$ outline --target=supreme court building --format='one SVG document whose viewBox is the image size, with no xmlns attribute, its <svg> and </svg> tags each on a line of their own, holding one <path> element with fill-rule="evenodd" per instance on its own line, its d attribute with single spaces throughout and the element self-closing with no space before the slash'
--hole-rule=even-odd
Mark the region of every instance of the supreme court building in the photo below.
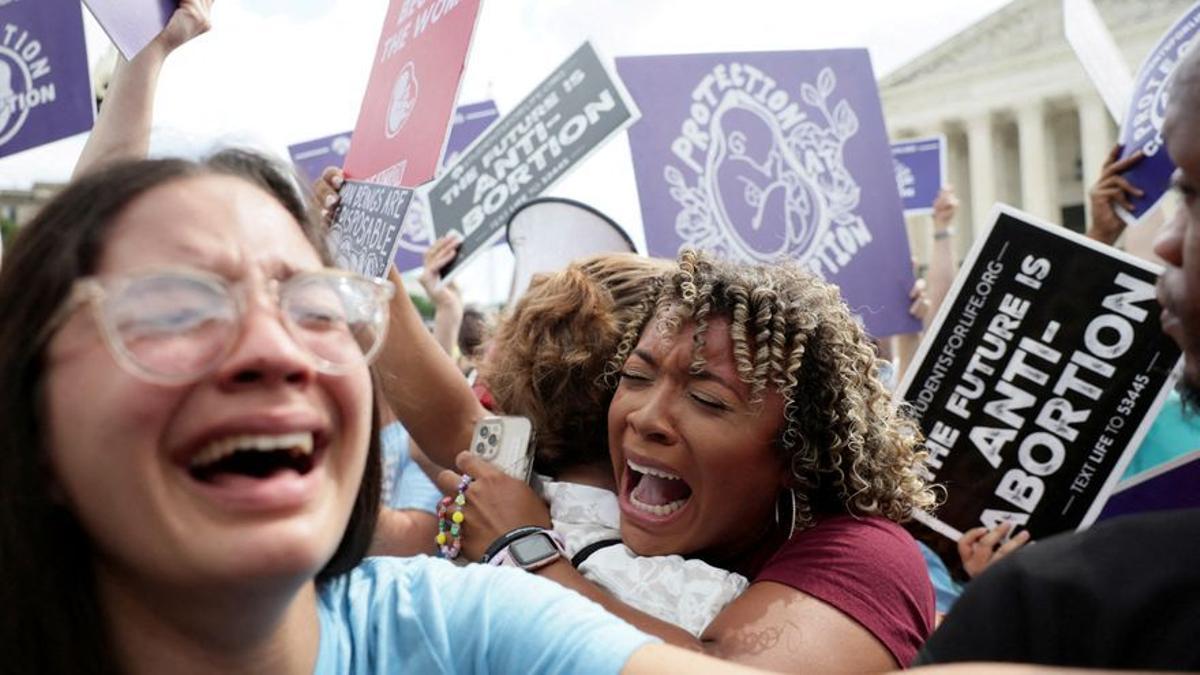
<svg viewBox="0 0 1200 675">
<path fill-rule="evenodd" d="M 1096 181 L 1106 156 L 1117 139 L 1117 128 L 1064 36 L 1062 0 L 1015 0 L 1006 6 L 881 79 L 880 90 L 891 139 L 896 140 L 944 133 L 948 142 L 948 178 L 962 202 L 956 224 L 959 259 L 970 247 L 973 233 L 983 227 L 992 204 L 999 200 L 1080 232 L 1084 230 L 1087 188 Z M 1193 0 L 1094 0 L 1134 76 L 1145 57 L 1170 25 L 1193 4 Z M 931 220 L 910 217 L 909 230 L 915 257 L 926 262 Z M 1140 227 L 1126 235 L 1125 247 L 1139 255 L 1148 251 L 1153 228 Z"/>
</svg>

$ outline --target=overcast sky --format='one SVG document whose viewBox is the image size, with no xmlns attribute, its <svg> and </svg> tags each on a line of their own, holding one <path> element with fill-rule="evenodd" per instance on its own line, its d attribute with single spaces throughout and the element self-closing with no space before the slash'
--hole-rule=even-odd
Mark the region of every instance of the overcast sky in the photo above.
<svg viewBox="0 0 1200 675">
<path fill-rule="evenodd" d="M 459 99 L 460 103 L 494 98 L 503 112 L 509 110 L 582 41 L 590 38 L 604 56 L 725 51 L 869 47 L 877 74 L 885 74 L 1004 5 L 1008 0 L 840 0 L 836 2 L 801 0 L 485 0 Z M 247 142 L 282 152 L 289 144 L 350 129 L 354 124 L 387 4 L 387 0 L 215 0 L 213 31 L 170 57 L 157 97 L 155 152 L 202 148 L 215 142 Z M 67 176 L 84 140 L 81 136 L 0 160 L 0 186 L 22 186 L 36 180 L 60 180 Z M 107 37 L 87 14 L 88 48 L 94 63 L 108 47 Z M 592 161 L 604 163 L 605 155 L 618 154 L 627 163 L 629 153 L 622 137 L 612 141 L 623 153 L 603 152 Z"/>
<path fill-rule="evenodd" d="M 855 47 L 869 48 L 877 76 L 886 74 L 1006 4 L 1006 0 L 516 0 L 485 0 L 458 102 L 463 103 L 494 98 L 503 114 L 521 100 L 548 72 L 586 39 L 591 39 L 602 56 Z M 153 154 L 201 154 L 215 144 L 249 144 L 283 154 L 289 144 L 348 130 L 354 127 L 388 0 L 215 0 L 212 31 L 170 56 L 158 90 Z M 641 223 L 627 141 L 618 136 L 550 192 L 588 202 L 616 219 L 641 242 Z M 83 144 L 83 135 L 0 160 L 0 187 L 24 187 L 37 180 L 65 181 Z M 94 63 L 109 48 L 106 36 L 86 13 L 89 54 Z"/>
</svg>

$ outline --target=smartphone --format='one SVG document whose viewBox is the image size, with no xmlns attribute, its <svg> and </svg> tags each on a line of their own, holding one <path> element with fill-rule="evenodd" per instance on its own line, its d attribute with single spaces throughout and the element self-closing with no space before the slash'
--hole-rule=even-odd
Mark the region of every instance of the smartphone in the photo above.
<svg viewBox="0 0 1200 675">
<path fill-rule="evenodd" d="M 476 424 L 472 440 L 471 451 L 511 476 L 528 483 L 531 477 L 534 451 L 532 426 L 529 419 L 519 416 L 490 416 L 482 419 Z"/>
</svg>

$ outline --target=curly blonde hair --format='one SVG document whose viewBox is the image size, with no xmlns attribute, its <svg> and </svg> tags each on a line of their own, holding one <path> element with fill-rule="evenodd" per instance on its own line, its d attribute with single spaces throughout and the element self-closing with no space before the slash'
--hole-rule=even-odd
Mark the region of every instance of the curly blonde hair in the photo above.
<svg viewBox="0 0 1200 675">
<path fill-rule="evenodd" d="M 566 467 L 608 462 L 606 418 L 615 383 L 604 377 L 609 357 L 615 351 L 633 310 L 641 305 L 650 289 L 659 287 L 652 280 L 672 270 L 671 262 L 624 253 L 595 255 L 578 260 L 560 272 L 536 276 L 526 292 L 502 321 L 495 335 L 492 351 L 479 370 L 501 412 L 529 417 L 536 434 L 536 468 L 553 476 Z"/>
<path fill-rule="evenodd" d="M 890 393 L 876 376 L 876 356 L 868 338 L 843 301 L 837 287 L 819 280 L 793 264 L 749 266 L 718 261 L 705 254 L 685 249 L 672 273 L 661 278 L 633 312 L 606 372 L 616 374 L 652 320 L 664 334 L 676 334 L 684 323 L 694 324 L 693 371 L 704 366 L 702 351 L 710 318 L 718 316 L 729 319 L 732 352 L 739 379 L 750 387 L 752 403 L 759 404 L 768 387 L 778 392 L 785 402 L 784 423 L 777 445 L 791 472 L 796 499 L 795 528 L 811 528 L 818 513 L 835 512 L 881 516 L 900 523 L 935 505 L 935 497 L 921 470 L 925 456 L 920 429 L 891 402 Z"/>
</svg>

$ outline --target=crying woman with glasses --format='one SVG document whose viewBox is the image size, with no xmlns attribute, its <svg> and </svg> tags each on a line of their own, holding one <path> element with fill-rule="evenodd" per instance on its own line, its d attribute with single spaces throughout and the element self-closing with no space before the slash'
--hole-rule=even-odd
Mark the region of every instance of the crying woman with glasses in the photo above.
<svg viewBox="0 0 1200 675">
<path fill-rule="evenodd" d="M 648 667 L 691 668 L 710 665 L 704 658 L 659 645 L 576 594 L 521 571 L 479 566 L 464 569 L 425 557 L 363 559 L 378 513 L 380 470 L 370 362 L 386 335 L 391 284 L 328 268 L 328 256 L 301 198 L 271 163 L 250 153 L 226 151 L 202 163 L 168 159 L 120 163 L 90 174 L 68 187 L 19 234 L 0 277 L 0 404 L 6 414 L 0 429 L 0 604 L 0 650 L 16 672 L 457 672 L 641 672 Z"/>
<path fill-rule="evenodd" d="M 391 285 L 327 267 L 328 257 L 300 198 L 271 164 L 254 155 L 227 151 L 203 163 L 161 159 L 115 164 L 73 183 L 19 234 L 0 277 L 0 406 L 6 413 L 0 428 L 0 599 L 0 649 L 15 672 L 245 672 L 302 673 L 494 671 L 635 672 L 664 658 L 701 659 L 658 644 L 574 593 L 520 571 L 478 566 L 466 570 L 431 558 L 364 558 L 379 509 L 380 462 L 370 362 L 386 333 Z"/>
<path fill-rule="evenodd" d="M 149 84 L 172 43 L 162 36 L 122 69 L 84 158 L 86 166 L 98 156 L 120 159 L 90 166 L 18 234 L 0 273 L 0 554 L 0 647 L 6 671 L 26 673 L 138 673 L 645 672 L 649 669 L 705 670 L 712 662 L 659 644 L 575 594 L 520 571 L 483 567 L 460 569 L 437 559 L 364 558 L 379 510 L 379 447 L 370 362 L 386 336 L 390 284 L 330 268 L 328 253 L 293 180 L 258 155 L 229 150 L 203 162 L 137 159 L 113 129 L 135 129 L 148 118 Z M 202 32 L 210 2 L 184 0 L 164 35 Z M 89 154 L 108 146 L 126 152 Z"/>
</svg>

